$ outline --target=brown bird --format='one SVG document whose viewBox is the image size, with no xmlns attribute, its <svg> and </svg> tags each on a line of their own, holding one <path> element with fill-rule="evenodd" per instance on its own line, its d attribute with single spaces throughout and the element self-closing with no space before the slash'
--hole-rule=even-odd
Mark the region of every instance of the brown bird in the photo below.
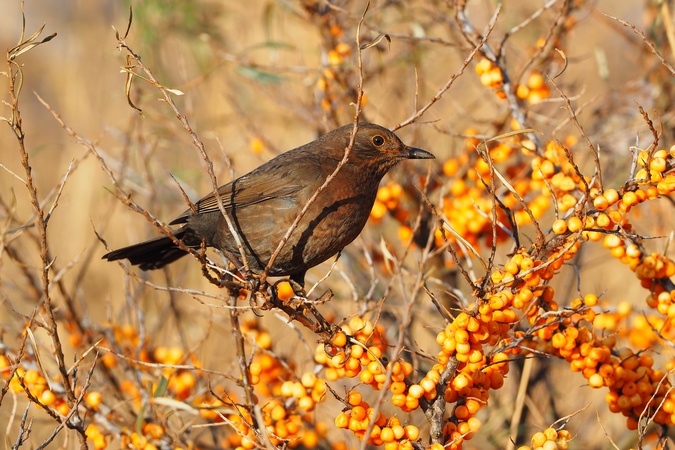
<svg viewBox="0 0 675 450">
<path fill-rule="evenodd" d="M 273 263 L 268 273 L 272 276 L 288 276 L 302 286 L 306 271 L 335 255 L 356 238 L 364 227 L 374 203 L 379 183 L 388 170 L 403 159 L 433 159 L 434 155 L 424 150 L 407 146 L 391 131 L 378 125 L 360 122 L 347 162 L 328 186 L 317 197 L 306 212 Z M 310 198 L 335 170 L 349 144 L 354 125 L 347 125 L 334 130 L 314 141 L 279 155 L 251 172 L 219 188 L 217 192 L 242 244 L 249 267 L 255 273 L 262 273 L 280 242 Z M 215 197 L 213 192 L 195 203 L 196 210 L 189 209 L 169 224 L 185 224 L 172 234 L 187 247 L 198 248 L 203 244 L 219 250 L 240 269 L 244 268 L 239 249 L 219 208 Z M 145 270 L 161 268 L 187 254 L 185 250 L 179 248 L 170 237 L 164 236 L 107 253 L 102 257 L 110 261 L 125 259 Z"/>
</svg>

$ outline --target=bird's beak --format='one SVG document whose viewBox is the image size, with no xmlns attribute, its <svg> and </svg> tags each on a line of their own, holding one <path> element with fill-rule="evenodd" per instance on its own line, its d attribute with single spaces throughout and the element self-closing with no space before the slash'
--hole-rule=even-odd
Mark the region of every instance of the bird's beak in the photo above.
<svg viewBox="0 0 675 450">
<path fill-rule="evenodd" d="M 422 149 L 411 147 L 407 147 L 406 151 L 403 156 L 407 159 L 435 159 L 434 155 L 427 151 Z"/>
</svg>

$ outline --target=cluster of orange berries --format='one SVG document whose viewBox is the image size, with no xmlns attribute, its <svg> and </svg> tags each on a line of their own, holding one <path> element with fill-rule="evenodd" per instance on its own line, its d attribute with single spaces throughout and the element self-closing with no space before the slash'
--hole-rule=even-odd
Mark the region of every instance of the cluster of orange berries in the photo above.
<svg viewBox="0 0 675 450">
<path fill-rule="evenodd" d="M 315 421 L 311 414 L 317 404 L 325 400 L 327 389 L 325 380 L 310 372 L 304 373 L 298 381 L 293 381 L 292 365 L 282 363 L 272 352 L 272 342 L 269 333 L 254 319 L 242 321 L 241 330 L 249 340 L 255 343 L 257 349 L 249 366 L 249 379 L 255 390 L 256 397 L 265 397 L 265 402 L 260 402 L 263 421 L 270 442 L 276 446 L 285 445 L 292 449 L 301 446 L 314 449 L 327 431 L 325 423 Z M 201 416 L 213 422 L 228 421 L 235 428 L 235 432 L 228 435 L 222 443 L 223 447 L 241 450 L 249 450 L 259 447 L 261 440 L 260 431 L 252 428 L 251 424 L 256 423 L 247 407 L 236 404 L 237 396 L 219 387 L 215 389 L 219 396 L 206 395 L 195 400 L 195 406 L 200 409 Z"/>
<path fill-rule="evenodd" d="M 184 400 L 190 397 L 193 393 L 197 385 L 198 376 L 190 370 L 180 369 L 177 370 L 171 367 L 162 367 L 163 376 L 169 380 L 168 386 L 169 390 L 175 394 L 180 400 Z M 182 364 L 186 358 L 185 352 L 179 347 L 175 347 L 157 346 L 152 353 L 155 362 L 164 365 L 170 366 Z M 194 355 L 187 355 L 191 362 L 196 367 L 200 367 L 201 364 Z"/>
<path fill-rule="evenodd" d="M 493 227 L 493 210 L 496 209 L 497 221 L 504 226 L 497 226 L 497 241 L 502 242 L 509 238 L 509 218 L 501 206 L 496 207 L 493 195 L 486 187 L 491 185 L 491 164 L 495 166 L 513 160 L 512 155 L 519 148 L 530 149 L 535 146 L 528 139 L 520 140 L 514 137 L 497 142 L 488 142 L 485 157 L 490 159 L 490 163 L 476 153 L 476 149 L 480 142 L 477 138 L 467 138 L 465 151 L 457 157 L 447 160 L 443 166 L 443 174 L 449 178 L 447 194 L 439 206 L 447 222 L 457 234 L 476 249 L 480 248 L 481 239 L 485 239 L 487 247 L 492 245 Z M 535 220 L 541 218 L 551 205 L 549 192 L 533 193 L 536 189 L 540 189 L 545 185 L 526 177 L 513 180 L 512 186 L 520 198 L 526 199 L 526 204 Z M 509 191 L 499 194 L 500 202 L 512 211 L 517 225 L 531 223 L 531 219 L 524 209 L 519 198 Z M 524 164 L 518 162 L 507 165 L 502 171 L 510 180 L 525 172 Z M 475 136 L 478 132 L 472 128 L 465 131 L 466 136 Z M 442 245 L 443 237 L 439 230 L 436 235 L 438 245 Z M 446 236 L 450 242 L 454 242 L 454 236 Z"/>
<path fill-rule="evenodd" d="M 504 377 L 508 372 L 508 354 L 501 352 L 486 354 L 486 345 L 495 345 L 501 336 L 509 330 L 517 318 L 510 307 L 513 296 L 510 291 L 502 291 L 490 297 L 489 301 L 479 301 L 479 305 L 473 316 L 463 311 L 442 331 L 437 335 L 437 343 L 441 346 L 441 350 L 437 356 L 438 364 L 431 369 L 418 384 L 423 392 L 433 398 L 436 392 L 436 387 L 446 366 L 452 362 L 457 364 L 443 394 L 446 402 L 455 404 L 452 414 L 444 427 L 444 441 L 448 449 L 461 449 L 463 441 L 471 439 L 482 423 L 475 416 L 479 409 L 487 406 L 490 389 L 500 389 L 504 383 Z M 412 391 L 417 385 L 413 385 L 408 389 Z"/>
<path fill-rule="evenodd" d="M 564 144 L 553 141 L 547 143 L 542 156 L 536 156 L 531 160 L 532 180 L 535 184 L 534 189 L 538 189 L 549 195 L 553 194 L 557 201 L 558 210 L 564 212 L 576 207 L 578 200 L 574 193 L 585 191 L 590 180 L 581 178 L 566 153 L 566 148 L 572 148 L 578 141 L 574 138 L 569 136 Z"/>
<path fill-rule="evenodd" d="M 531 439 L 531 446 L 522 446 L 518 447 L 518 450 L 566 450 L 572 437 L 569 431 L 563 429 L 559 430 L 552 428 L 548 428 L 542 432 L 538 432 L 533 435 Z"/>
<path fill-rule="evenodd" d="M 333 25 L 329 31 L 332 38 L 333 47 L 327 51 L 325 59 L 326 66 L 322 72 L 316 83 L 316 87 L 321 99 L 320 101 L 321 107 L 325 112 L 333 111 L 338 101 L 338 96 L 336 92 L 340 88 L 341 80 L 339 73 L 346 70 L 345 60 L 352 54 L 352 45 L 345 42 L 335 42 L 344 35 L 344 30 L 337 25 Z M 367 99 L 366 95 L 362 93 L 361 105 L 365 106 Z"/>
<path fill-rule="evenodd" d="M 24 357 L 20 365 L 16 369 L 13 376 L 9 382 L 9 388 L 15 393 L 24 392 L 23 383 L 30 394 L 44 405 L 52 408 L 63 416 L 69 415 L 70 409 L 63 394 L 55 390 L 50 389 L 50 385 L 40 369 L 38 369 L 35 362 L 31 361 Z M 5 379 L 9 378 L 11 371 L 10 359 L 4 354 L 0 354 L 0 375 Z"/>
<path fill-rule="evenodd" d="M 408 386 L 406 380 L 413 372 L 413 366 L 405 361 L 393 361 L 383 365 L 381 358 L 386 346 L 383 336 L 383 329 L 381 325 L 374 326 L 370 321 L 355 316 L 333 337 L 331 344 L 337 352 L 330 358 L 323 345 L 318 346 L 315 353 L 315 361 L 326 367 L 325 375 L 328 380 L 334 381 L 341 377 L 358 378 L 361 383 L 377 390 L 383 389 L 387 380 L 387 372 L 391 374 L 388 388 L 392 396 L 391 403 L 406 413 L 419 408 L 420 399 L 424 396 L 428 399 L 435 397 L 435 386 L 426 391 L 419 385 Z M 373 427 L 367 442 L 373 445 L 384 445 L 387 450 L 409 450 L 413 448 L 412 442 L 419 440 L 420 430 L 414 425 L 403 426 L 397 417 L 388 418 L 380 412 L 375 417 L 375 411 L 363 398 L 361 393 L 355 390 L 350 390 L 345 401 L 350 407 L 336 417 L 335 423 L 338 428 L 348 429 L 362 440 L 367 430 Z"/>
<path fill-rule="evenodd" d="M 486 58 L 482 58 L 476 65 L 475 69 L 480 79 L 481 84 L 494 89 L 498 97 L 502 99 L 506 98 L 506 95 L 503 90 L 504 75 L 500 67 Z"/>
<path fill-rule="evenodd" d="M 460 368 L 444 394 L 448 402 L 455 402 L 453 413 L 445 428 L 445 443 L 457 447 L 480 426 L 473 414 L 487 402 L 487 390 L 501 385 L 496 379 L 482 384 L 475 376 L 487 362 L 482 347 L 504 340 L 509 343 L 508 332 L 521 316 L 514 311 L 520 309 L 532 327 L 536 348 L 568 359 L 573 370 L 582 372 L 592 387 L 608 387 L 610 408 L 627 416 L 631 427 L 641 411 L 655 411 L 653 395 L 660 401 L 671 401 L 664 395 L 669 385 L 663 383 L 661 371 L 651 369 L 649 356 L 628 357 L 629 350 L 614 350 L 614 339 L 596 340 L 588 329 L 576 327 L 582 319 L 592 324 L 596 318 L 597 297 L 592 295 L 573 301 L 571 310 L 559 311 L 553 288 L 546 285 L 565 262 L 575 256 L 584 240 L 599 241 L 605 236 L 603 243 L 613 255 L 629 265 L 652 294 L 647 301 L 664 315 L 675 314 L 675 294 L 664 290 L 653 281 L 675 275 L 675 264 L 660 254 L 645 256 L 636 244 L 626 245 L 615 230 L 632 230 L 625 214 L 638 203 L 672 192 L 670 181 L 671 156 L 662 151 L 652 154 L 653 163 L 646 164 L 653 170 L 645 186 L 622 192 L 607 188 L 603 191 L 588 178 L 582 178 L 562 144 L 549 142 L 541 155 L 535 155 L 533 145 L 524 140 L 505 143 L 487 145 L 492 163 L 505 162 L 517 147 L 526 155 L 533 156 L 529 178 L 515 180 L 512 185 L 521 198 L 529 198 L 530 213 L 518 209 L 520 200 L 508 193 L 500 197 L 506 206 L 516 211 L 516 223 L 521 224 L 531 222 L 530 214 L 538 220 L 549 207 L 551 193 L 555 197 L 559 211 L 578 210 L 568 218 L 555 221 L 550 230 L 562 237 L 551 251 L 537 260 L 521 249 L 503 267 L 490 275 L 493 294 L 488 294 L 473 313 L 457 316 L 463 321 L 486 328 L 472 334 L 466 329 L 451 327 L 439 334 L 438 343 L 444 348 L 438 358 L 439 363 L 418 383 L 407 387 L 397 398 L 407 398 L 413 394 L 430 400 L 436 395 L 436 385 L 444 366 L 451 358 L 460 361 Z M 481 236 L 492 236 L 492 194 L 485 189 L 481 180 L 490 180 L 490 166 L 476 154 L 477 139 L 469 139 L 467 152 L 446 162 L 443 168 L 444 174 L 452 179 L 443 209 L 452 227 L 472 245 L 477 245 Z M 565 448 L 569 434 L 543 439 Z M 472 393 L 452 391 L 456 383 L 477 388 Z M 587 213 L 582 209 L 587 199 L 593 202 L 593 210 Z M 505 172 L 522 172 L 524 167 L 513 164 Z M 649 380 L 648 385 L 637 384 L 640 376 Z M 576 140 L 569 138 L 564 145 L 574 147 Z M 663 412 L 659 417 L 660 423 L 669 423 Z M 633 369 L 633 359 L 644 369 Z M 515 332 L 515 338 L 524 336 L 525 332 Z M 653 324 L 645 319 L 644 330 Z M 350 428 L 359 430 L 357 420 Z M 618 378 L 614 380 L 609 373 L 616 373 Z M 601 322 L 610 318 L 604 313 Z M 667 387 L 656 387 L 659 382 Z"/>
<path fill-rule="evenodd" d="M 607 333 L 611 333 L 618 338 L 625 337 L 633 348 L 639 348 L 644 350 L 651 349 L 663 342 L 664 338 L 671 341 L 675 340 L 675 329 L 672 322 L 658 313 L 650 314 L 642 311 L 635 313 L 629 302 L 623 300 L 614 306 L 605 301 L 600 305 L 603 311 L 597 315 L 593 323 L 595 329 L 602 330 Z"/>
<path fill-rule="evenodd" d="M 343 59 L 347 57 L 352 53 L 350 44 L 344 42 L 340 42 L 332 49 L 327 53 L 328 63 L 332 66 L 336 66 L 341 64 L 345 60 Z"/>
<path fill-rule="evenodd" d="M 136 431 L 131 432 L 127 430 L 123 431 L 120 437 L 120 444 L 121 448 L 127 448 L 145 450 L 157 450 L 166 446 L 166 441 L 162 440 L 166 433 L 164 426 L 155 423 L 147 422 L 142 425 L 140 432 Z M 97 425 L 90 425 L 87 429 L 87 434 L 88 438 L 93 440 L 95 445 L 98 435 L 94 429 Z M 177 446 L 172 448 L 181 449 L 183 447 Z M 89 436 L 93 434 L 93 439 Z"/>
<path fill-rule="evenodd" d="M 122 354 L 133 354 L 138 359 L 145 362 L 150 362 L 148 350 L 145 345 L 140 345 L 140 337 L 137 330 L 133 325 L 129 324 L 121 325 L 115 324 L 111 326 L 115 346 L 113 346 L 108 338 L 104 338 L 99 344 L 103 348 L 117 348 Z M 70 340 L 71 344 L 75 347 L 82 345 L 83 337 L 73 323 L 68 323 L 67 328 L 71 331 Z M 117 366 L 119 362 L 117 356 L 112 352 L 105 352 L 101 357 L 102 362 L 107 368 L 111 369 Z"/>
<path fill-rule="evenodd" d="M 298 413 L 291 413 L 281 400 L 273 399 L 264 403 L 261 408 L 263 423 L 267 433 L 269 441 L 276 446 L 285 445 L 292 449 L 301 446 L 308 448 L 314 448 L 318 445 L 320 438 L 324 437 L 327 431 L 327 426 L 322 422 L 313 423 L 312 418 Z M 247 408 L 239 405 L 230 405 L 229 411 L 233 408 L 237 410 L 230 413 L 224 418 L 236 429 L 234 433 L 229 434 L 221 445 L 226 448 L 233 448 L 239 450 L 251 450 L 259 447 L 261 441 L 260 430 L 256 431 L 250 426 L 256 422 Z"/>
<path fill-rule="evenodd" d="M 392 181 L 390 181 L 378 189 L 376 199 L 370 214 L 370 219 L 378 223 L 388 212 L 393 212 L 395 217 L 403 221 L 407 218 L 408 214 L 405 210 L 399 209 L 400 201 L 403 193 L 403 189 L 401 185 Z"/>
<path fill-rule="evenodd" d="M 388 183 L 378 189 L 377 196 L 370 214 L 370 219 L 376 223 L 380 222 L 386 214 L 390 214 L 399 222 L 398 237 L 401 242 L 406 243 L 412 238 L 413 231 L 407 223 L 410 215 L 408 208 L 404 207 L 401 202 L 404 191 L 401 185 L 390 180 Z"/>
<path fill-rule="evenodd" d="M 551 90 L 546 83 L 541 72 L 534 70 L 529 75 L 525 84 L 518 85 L 516 89 L 516 95 L 519 99 L 527 101 L 530 104 L 535 104 L 540 102 L 544 99 L 550 97 Z M 507 98 L 504 89 L 504 74 L 499 66 L 486 58 L 482 58 L 477 64 L 475 69 L 482 85 L 494 89 L 497 96 L 501 99 Z"/>
<path fill-rule="evenodd" d="M 327 354 L 324 345 L 318 345 L 315 351 L 314 358 L 317 363 L 326 367 L 325 376 L 327 380 L 332 381 L 345 377 L 354 378 L 358 376 L 361 382 L 372 386 L 377 389 L 381 389 L 386 379 L 385 370 L 380 360 L 387 344 L 384 339 L 384 328 L 380 325 L 374 326 L 370 321 L 357 317 L 353 317 L 348 324 L 342 326 L 342 331 L 337 332 L 330 341 L 336 353 L 332 356 Z"/>
<path fill-rule="evenodd" d="M 25 368 L 34 364 L 25 356 L 9 383 L 13 392 L 24 392 L 22 381 L 32 397 L 36 398 L 43 405 L 51 408 L 64 417 L 71 411 L 61 389 L 50 389 L 50 384 L 41 371 L 35 368 Z M 158 439 L 165 435 L 163 426 L 147 422 L 142 426 L 142 433 L 122 433 L 123 447 L 151 450 L 161 448 Z M 92 423 L 87 426 L 85 433 L 95 449 L 100 450 L 108 447 L 108 436 L 98 424 Z M 104 406 L 102 393 L 96 390 L 90 390 L 83 397 L 83 403 L 90 411 L 101 412 L 106 412 L 110 410 Z M 124 392 L 130 393 L 130 397 L 140 406 L 141 395 L 134 383 L 129 380 L 121 380 L 120 389 Z M 0 355 L 0 372 L 4 377 L 8 377 L 10 373 L 10 359 L 5 355 Z M 163 354 L 177 354 L 169 349 L 160 350 L 156 353 Z M 122 326 L 117 331 L 121 334 L 124 330 Z M 51 384 L 58 383 L 58 381 L 51 381 Z M 130 335 L 126 331 L 124 335 Z"/>
<path fill-rule="evenodd" d="M 375 410 L 362 400 L 361 394 L 357 391 L 350 391 L 347 397 L 347 402 L 352 408 L 338 415 L 335 421 L 336 427 L 351 430 L 359 439 L 363 439 L 368 429 L 372 424 L 372 429 L 367 442 L 371 445 L 384 445 L 385 450 L 413 450 L 412 442 L 419 440 L 420 430 L 414 425 L 403 426 L 397 417 L 386 418 L 380 411 L 375 418 Z"/>
<path fill-rule="evenodd" d="M 593 325 L 597 317 L 594 312 L 589 314 L 598 303 L 598 298 L 593 294 L 588 294 L 584 298 L 572 301 L 567 315 L 551 316 L 555 318 L 544 323 L 540 318 L 536 323 L 538 330 L 531 335 L 534 342 L 529 343 L 528 347 L 563 358 L 569 362 L 572 371 L 582 373 L 591 388 L 609 388 L 606 398 L 610 411 L 623 414 L 627 419 L 628 429 L 636 429 L 638 419 L 647 412 L 658 423 L 670 426 L 675 418 L 674 411 L 657 407 L 662 403 L 675 406 L 675 394 L 671 390 L 665 372 L 653 368 L 653 359 L 649 353 L 636 354 L 628 348 L 616 349 L 617 340 L 614 335 L 597 338 L 590 327 L 582 324 L 581 318 Z M 626 317 L 631 307 L 622 307 L 619 313 Z M 516 336 L 523 336 L 525 332 L 517 332 Z M 597 321 L 601 325 L 604 319 Z"/>
<path fill-rule="evenodd" d="M 655 185 L 659 194 L 666 195 L 675 189 L 675 174 L 670 173 L 664 176 L 665 172 L 673 168 L 675 156 L 675 144 L 667 151 L 664 149 L 657 150 L 650 154 L 648 151 L 641 151 L 638 155 L 637 164 L 642 167 L 636 174 L 635 178 L 639 185 L 650 184 Z"/>
<path fill-rule="evenodd" d="M 538 71 L 532 71 L 528 77 L 526 83 L 517 86 L 516 91 L 516 95 L 520 100 L 525 100 L 530 104 L 536 104 L 549 97 L 551 92 L 543 77 L 542 73 Z"/>
<path fill-rule="evenodd" d="M 675 290 L 668 291 L 656 289 L 647 296 L 647 304 L 652 308 L 657 310 L 661 314 L 668 317 L 671 322 L 675 320 Z M 656 285 L 662 289 L 663 289 L 660 285 Z"/>
<path fill-rule="evenodd" d="M 108 446 L 107 437 L 97 425 L 92 423 L 88 425 L 85 431 L 85 434 L 88 440 L 93 443 L 94 450 L 103 450 Z"/>
<path fill-rule="evenodd" d="M 672 321 L 675 321 L 675 290 L 668 290 L 658 281 L 675 275 L 675 262 L 664 255 L 653 253 L 645 256 L 639 246 L 633 243 L 627 245 L 617 234 L 607 234 L 603 240 L 603 246 L 610 250 L 611 255 L 630 267 L 635 272 L 643 287 L 650 291 L 646 301 L 647 305 Z"/>
<path fill-rule="evenodd" d="M 634 206 L 647 200 L 652 200 L 661 195 L 668 195 L 675 191 L 675 173 L 665 173 L 672 169 L 675 161 L 675 146 L 672 146 L 669 151 L 663 149 L 650 153 L 642 150 L 638 155 L 637 162 L 642 168 L 635 174 L 635 180 L 640 187 L 633 190 L 623 190 L 619 192 L 613 189 L 608 189 L 603 192 L 591 191 L 591 196 L 595 209 L 602 212 L 615 205 L 618 212 L 622 214 L 626 213 Z M 620 219 L 614 222 L 621 223 Z"/>
<path fill-rule="evenodd" d="M 550 343 L 553 350 L 548 353 L 556 354 L 570 362 L 571 371 L 580 372 L 587 380 L 590 387 L 597 388 L 607 387 L 609 391 L 606 398 L 610 411 L 623 414 L 627 419 L 627 427 L 632 430 L 637 428 L 639 418 L 647 412 L 656 422 L 671 427 L 674 418 L 675 394 L 672 390 L 664 371 L 652 368 L 654 361 L 649 353 L 636 354 L 629 348 L 616 349 L 617 340 L 613 335 L 599 339 L 595 337 L 591 329 L 578 324 L 559 329 L 551 338 Z M 597 297 L 592 295 L 584 297 L 583 303 L 594 304 Z M 669 403 L 670 408 L 659 408 L 660 403 Z"/>
<path fill-rule="evenodd" d="M 268 399 L 260 406 L 269 440 L 273 445 L 286 445 L 293 449 L 301 445 L 307 448 L 315 448 L 327 431 L 326 424 L 316 421 L 309 414 L 317 403 L 324 401 L 326 394 L 326 382 L 312 373 L 305 373 L 298 382 L 288 381 L 294 376 L 289 370 L 291 366 L 283 364 L 272 352 L 272 340 L 269 332 L 260 326 L 256 319 L 242 321 L 242 331 L 247 339 L 257 349 L 249 366 L 249 378 L 258 395 Z M 203 377 L 197 372 L 169 367 L 182 364 L 187 360 L 196 367 L 202 366 L 193 355 L 187 354 L 179 347 L 160 346 L 150 351 L 143 346 L 142 359 L 168 366 L 162 368 L 162 375 L 168 379 L 168 389 L 177 399 L 184 400 L 194 397 L 191 401 L 204 419 L 214 422 L 229 421 L 236 430 L 228 435 L 222 443 L 226 447 L 241 450 L 249 450 L 259 446 L 260 436 L 250 425 L 255 423 L 248 408 L 236 404 L 236 395 L 219 386 L 214 386 L 211 391 L 217 394 L 194 396 Z M 146 422 L 140 432 L 121 432 L 122 446 L 150 450 L 162 447 L 158 439 L 166 433 L 162 425 Z M 132 327 L 117 327 L 115 335 L 119 347 L 129 350 L 139 343 L 138 337 Z M 107 447 L 107 436 L 98 424 L 90 424 L 86 432 L 89 441 L 99 450 Z M 141 407 L 142 395 L 138 387 L 132 380 L 121 380 L 120 389 L 127 394 L 137 407 Z M 99 410 L 103 399 L 99 392 L 90 392 L 85 397 L 86 404 L 93 410 Z"/>
</svg>

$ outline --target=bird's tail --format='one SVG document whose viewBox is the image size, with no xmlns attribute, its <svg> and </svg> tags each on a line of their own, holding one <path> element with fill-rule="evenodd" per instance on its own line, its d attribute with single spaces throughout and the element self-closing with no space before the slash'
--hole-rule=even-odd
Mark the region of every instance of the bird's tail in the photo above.
<svg viewBox="0 0 675 450">
<path fill-rule="evenodd" d="M 141 270 L 149 270 L 158 269 L 167 265 L 188 254 L 188 252 L 178 247 L 174 242 L 172 238 L 166 236 L 162 236 L 157 238 L 109 252 L 101 258 L 111 261 L 126 259 L 133 265 L 138 265 Z M 177 239 L 182 239 L 186 233 L 186 227 L 174 231 L 174 237 Z"/>
</svg>

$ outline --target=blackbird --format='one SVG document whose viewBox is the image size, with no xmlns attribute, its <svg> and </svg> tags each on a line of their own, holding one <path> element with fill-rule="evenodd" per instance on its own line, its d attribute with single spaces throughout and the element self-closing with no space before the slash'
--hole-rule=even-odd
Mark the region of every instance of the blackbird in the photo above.
<svg viewBox="0 0 675 450">
<path fill-rule="evenodd" d="M 434 155 L 424 150 L 407 146 L 389 129 L 370 123 L 360 123 L 347 161 L 327 187 L 317 197 L 306 212 L 267 272 L 272 276 L 288 276 L 303 287 L 306 271 L 335 255 L 356 238 L 364 227 L 374 203 L 379 183 L 388 170 L 403 159 L 433 159 Z M 353 130 L 353 123 L 334 130 L 314 141 L 279 155 L 247 174 L 218 188 L 217 192 L 236 232 L 241 241 L 250 270 L 255 273 L 262 273 L 280 242 L 307 202 L 342 160 Z M 197 202 L 194 211 L 190 208 L 169 224 L 184 224 L 171 233 L 187 247 L 200 248 L 202 244 L 219 250 L 240 269 L 244 268 L 241 259 L 241 253 L 219 208 L 216 197 L 211 193 Z M 143 270 L 158 269 L 189 253 L 177 246 L 172 238 L 163 236 L 107 253 L 102 257 L 110 261 L 126 259 Z"/>
</svg>

